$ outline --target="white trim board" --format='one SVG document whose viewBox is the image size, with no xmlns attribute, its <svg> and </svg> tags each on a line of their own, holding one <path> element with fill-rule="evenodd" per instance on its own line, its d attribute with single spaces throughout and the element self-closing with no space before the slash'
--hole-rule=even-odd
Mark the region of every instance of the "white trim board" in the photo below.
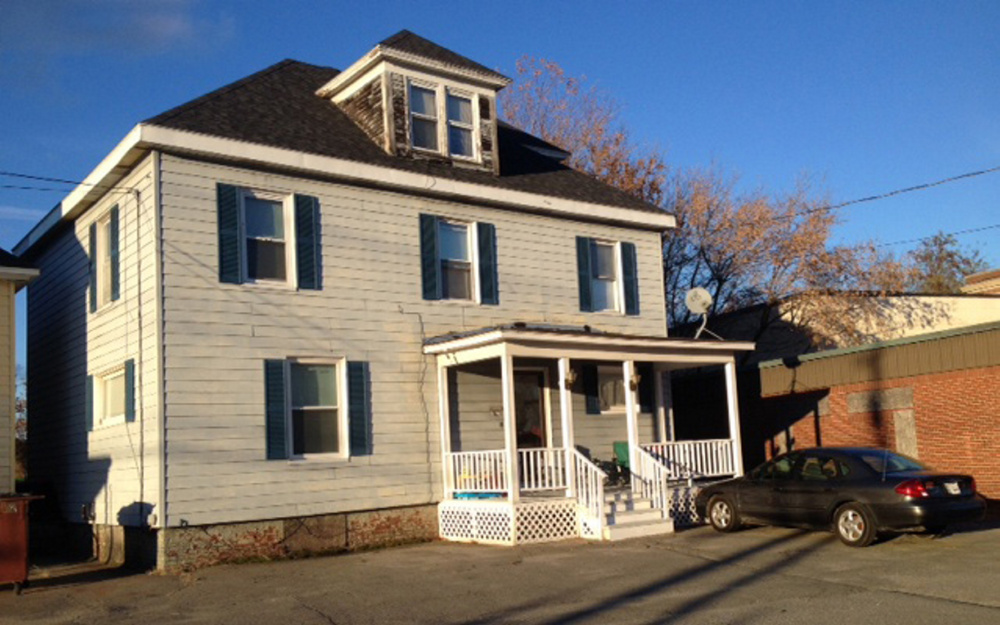
<svg viewBox="0 0 1000 625">
<path fill-rule="evenodd" d="M 675 227 L 676 221 L 673 215 L 591 203 L 585 203 L 557 197 L 499 188 L 473 183 L 435 178 L 428 175 L 236 140 L 139 123 L 75 189 L 28 233 L 14 248 L 15 255 L 23 255 L 61 222 L 71 221 L 122 179 L 132 165 L 149 150 L 168 150 L 224 159 L 228 161 L 270 166 L 315 175 L 336 177 L 348 183 L 352 182 L 400 191 L 413 191 L 466 202 L 479 202 L 561 217 L 604 222 L 641 229 L 659 231 Z"/>
</svg>

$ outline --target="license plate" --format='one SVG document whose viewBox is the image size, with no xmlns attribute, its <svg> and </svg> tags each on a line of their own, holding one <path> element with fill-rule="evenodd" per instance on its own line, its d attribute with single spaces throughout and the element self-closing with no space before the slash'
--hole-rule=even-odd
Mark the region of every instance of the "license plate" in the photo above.
<svg viewBox="0 0 1000 625">
<path fill-rule="evenodd" d="M 945 482 L 944 485 L 947 492 L 952 495 L 957 495 L 961 494 L 961 490 L 958 482 Z"/>
</svg>

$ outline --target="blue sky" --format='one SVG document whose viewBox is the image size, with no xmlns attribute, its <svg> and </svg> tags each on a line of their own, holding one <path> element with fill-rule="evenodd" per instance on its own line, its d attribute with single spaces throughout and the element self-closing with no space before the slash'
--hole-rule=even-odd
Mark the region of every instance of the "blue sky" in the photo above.
<svg viewBox="0 0 1000 625">
<path fill-rule="evenodd" d="M 683 168 L 713 164 L 739 173 L 744 187 L 789 190 L 800 175 L 809 174 L 835 203 L 1000 165 L 1000 3 L 996 2 L 589 2 L 349 2 L 182 0 L 17 0 L 3 3 L 0 30 L 0 171 L 80 180 L 136 123 L 287 57 L 343 69 L 388 35 L 406 28 L 511 76 L 516 58 L 526 53 L 557 61 L 572 75 L 585 75 L 623 103 L 623 117 L 636 137 L 664 150 L 670 163 Z M 1000 172 L 841 210 L 837 241 L 849 243 L 873 238 L 887 243 L 1000 224 Z M 60 186 L 0 176 L 0 247 L 11 248 L 65 193 L 5 188 L 11 186 Z M 992 267 L 1000 267 L 999 228 L 960 237 L 962 244 L 980 249 Z M 901 254 L 913 245 L 890 246 Z"/>
</svg>

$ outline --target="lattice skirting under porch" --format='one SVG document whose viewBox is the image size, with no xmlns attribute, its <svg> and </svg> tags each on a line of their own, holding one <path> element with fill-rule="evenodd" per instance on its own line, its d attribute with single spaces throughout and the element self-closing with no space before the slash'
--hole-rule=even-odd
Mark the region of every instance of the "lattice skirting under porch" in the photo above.
<svg viewBox="0 0 1000 625">
<path fill-rule="evenodd" d="M 510 545 L 547 542 L 580 536 L 576 502 L 571 500 L 558 500 L 531 502 L 520 502 L 514 506 L 506 501 L 472 500 L 447 500 L 438 504 L 440 537 L 452 541 Z"/>
<path fill-rule="evenodd" d="M 671 486 L 669 495 L 670 499 L 669 507 L 670 515 L 673 520 L 675 527 L 681 527 L 697 525 L 702 522 L 696 511 L 695 504 L 695 499 L 700 489 L 698 486 L 690 486 L 685 484 Z"/>
</svg>

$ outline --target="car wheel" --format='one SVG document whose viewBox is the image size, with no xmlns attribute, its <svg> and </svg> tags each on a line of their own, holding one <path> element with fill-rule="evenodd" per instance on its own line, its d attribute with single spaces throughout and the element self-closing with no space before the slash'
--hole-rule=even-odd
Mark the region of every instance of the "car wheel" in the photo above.
<svg viewBox="0 0 1000 625">
<path fill-rule="evenodd" d="M 708 519 L 713 528 L 720 532 L 731 532 L 739 528 L 741 524 L 739 514 L 729 498 L 721 495 L 715 495 L 709 502 L 707 508 Z"/>
<path fill-rule="evenodd" d="M 876 526 L 874 516 L 865 506 L 857 503 L 849 503 L 840 507 L 835 514 L 834 521 L 834 529 L 841 541 L 848 546 L 857 547 L 864 547 L 870 545 L 876 537 Z"/>
</svg>

